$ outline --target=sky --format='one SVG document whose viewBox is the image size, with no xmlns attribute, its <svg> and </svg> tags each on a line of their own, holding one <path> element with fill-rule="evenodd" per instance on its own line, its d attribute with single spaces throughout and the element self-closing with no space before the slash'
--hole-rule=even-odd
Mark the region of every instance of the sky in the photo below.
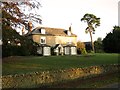
<svg viewBox="0 0 120 90">
<path fill-rule="evenodd" d="M 85 34 L 85 29 L 87 26 L 88 25 L 84 22 L 81 22 L 81 18 L 87 13 L 93 14 L 101 18 L 101 23 L 100 27 L 96 28 L 96 31 L 94 35 L 93 33 L 93 40 L 97 40 L 98 37 L 105 38 L 106 34 L 113 30 L 113 26 L 118 25 L 118 4 L 119 0 L 41 0 L 40 2 L 42 6 L 37 12 L 38 14 L 38 11 L 42 18 L 42 22 L 43 26 L 49 27 L 58 28 L 68 29 L 71 24 L 72 30 L 72 32 L 78 36 L 77 40 L 84 42 L 90 41 L 90 37 L 89 34 Z"/>
<path fill-rule="evenodd" d="M 39 0 L 42 6 L 39 10 L 34 10 L 34 9 L 27 12 L 25 13 L 31 13 L 29 12 L 35 13 L 41 16 L 40 18 L 42 19 L 42 26 L 48 27 L 55 28 L 69 29 L 69 28 L 71 24 L 72 32 L 77 35 L 77 40 L 84 42 L 86 42 L 90 41 L 90 35 L 85 33 L 85 28 L 86 30 L 87 24 L 86 23 L 81 21 L 81 19 L 86 13 L 93 14 L 99 18 L 101 18 L 100 21 L 100 26 L 95 29 L 95 34 L 93 34 L 93 41 L 97 40 L 98 37 L 105 38 L 106 34 L 112 31 L 113 27 L 113 26 L 118 25 L 118 6 L 119 0 Z M 34 27 L 41 26 L 41 25 L 36 23 L 35 22 Z"/>
</svg>

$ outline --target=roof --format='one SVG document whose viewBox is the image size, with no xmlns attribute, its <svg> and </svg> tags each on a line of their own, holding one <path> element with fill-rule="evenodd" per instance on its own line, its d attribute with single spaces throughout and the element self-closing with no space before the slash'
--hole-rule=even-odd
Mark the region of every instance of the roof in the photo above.
<svg viewBox="0 0 120 90">
<path fill-rule="evenodd" d="M 45 44 L 39 44 L 39 47 L 51 47 L 49 45 Z"/>
<path fill-rule="evenodd" d="M 53 47 L 55 49 L 61 44 L 57 44 Z"/>
<path fill-rule="evenodd" d="M 45 35 L 59 36 L 68 36 L 66 32 L 64 32 L 68 30 L 58 28 L 54 28 L 46 27 L 38 27 L 34 29 L 31 33 L 32 34 L 41 34 L 39 30 L 41 29 L 45 29 Z M 77 37 L 75 34 L 71 33 L 71 36 L 76 37 Z"/>
<path fill-rule="evenodd" d="M 63 47 L 77 47 L 75 45 L 69 44 L 65 46 Z"/>
</svg>

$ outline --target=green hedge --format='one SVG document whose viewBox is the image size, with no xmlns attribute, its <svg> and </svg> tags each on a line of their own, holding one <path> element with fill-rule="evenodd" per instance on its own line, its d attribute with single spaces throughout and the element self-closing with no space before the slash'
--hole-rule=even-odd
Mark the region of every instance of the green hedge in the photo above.
<svg viewBox="0 0 120 90">
<path fill-rule="evenodd" d="M 24 56 L 33 55 L 37 55 L 37 46 L 33 46 L 32 44 L 30 45 L 28 45 L 24 46 L 26 45 L 21 46 L 17 46 L 13 45 L 15 46 L 9 45 L 2 45 L 2 57 L 15 56 Z"/>
</svg>

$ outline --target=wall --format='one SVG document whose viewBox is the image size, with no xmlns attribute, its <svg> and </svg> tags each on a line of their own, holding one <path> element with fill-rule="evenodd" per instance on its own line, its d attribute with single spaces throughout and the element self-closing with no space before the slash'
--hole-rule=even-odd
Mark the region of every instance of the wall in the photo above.
<svg viewBox="0 0 120 90">
<path fill-rule="evenodd" d="M 109 65 L 93 66 L 85 68 L 75 68 L 63 70 L 53 71 L 52 71 L 36 72 L 28 74 L 16 75 L 9 75 L 1 77 L 2 79 L 2 87 L 5 88 L 28 88 L 39 87 L 41 85 L 48 84 L 46 83 L 59 82 L 65 80 L 80 78 L 84 77 L 88 76 L 87 77 L 92 75 L 96 75 L 108 72 L 112 72 L 120 70 L 118 69 L 120 66 L 120 65 L 118 65 L 112 64 L 114 65 Z"/>
<path fill-rule="evenodd" d="M 46 44 L 52 46 L 54 46 L 56 44 L 69 44 L 66 42 L 71 41 L 73 42 L 76 47 L 77 45 L 77 37 L 63 36 L 56 36 L 42 35 L 34 35 L 32 36 L 34 41 L 40 43 L 40 37 L 42 36 L 46 37 Z"/>
<path fill-rule="evenodd" d="M 64 36 L 54 36 L 56 37 L 55 42 L 58 44 L 69 44 L 66 42 L 72 41 L 70 42 L 74 43 L 75 46 L 77 46 L 77 37 L 73 37 L 67 36 L 68 37 Z"/>
<path fill-rule="evenodd" d="M 40 43 L 40 35 L 33 35 L 32 38 L 34 42 Z"/>
<path fill-rule="evenodd" d="M 55 45 L 55 36 L 46 36 L 46 44 L 51 46 Z"/>
</svg>

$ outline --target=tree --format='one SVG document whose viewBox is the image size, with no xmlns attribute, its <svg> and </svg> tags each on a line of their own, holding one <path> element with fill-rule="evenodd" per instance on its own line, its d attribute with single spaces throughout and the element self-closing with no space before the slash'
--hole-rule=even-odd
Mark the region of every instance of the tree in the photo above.
<svg viewBox="0 0 120 90">
<path fill-rule="evenodd" d="M 1 12 L 2 10 L 2 23 L 6 25 L 7 26 L 11 26 L 13 28 L 14 26 L 14 28 L 22 26 L 20 25 L 25 25 L 26 27 L 27 23 L 25 22 L 28 22 L 30 17 L 35 21 L 35 20 L 38 21 L 38 19 L 40 24 L 41 22 L 41 18 L 37 18 L 38 15 L 36 14 L 32 14 L 34 13 L 30 14 L 32 13 L 26 14 L 25 15 L 26 9 L 27 8 L 31 9 L 30 10 L 34 9 L 38 8 L 37 9 L 41 6 L 40 3 L 35 0 L 36 1 L 32 2 L 34 0 L 29 0 L 31 1 L 24 2 L 18 1 L 20 2 L 1 2 L 0 0 L 0 8 L 2 8 Z"/>
<path fill-rule="evenodd" d="M 95 15 L 91 14 L 87 14 L 89 13 L 85 14 L 81 20 L 82 21 L 87 22 L 87 26 L 88 25 L 85 31 L 87 34 L 89 32 L 91 40 L 92 48 L 93 52 L 94 50 L 94 45 L 92 37 L 92 34 L 96 33 L 95 32 L 95 27 L 96 29 L 99 25 L 100 27 L 100 18 L 97 18 Z"/>
<path fill-rule="evenodd" d="M 77 50 L 78 54 L 87 54 L 85 47 L 85 44 L 82 42 L 78 41 L 77 44 Z"/>
<path fill-rule="evenodd" d="M 106 37 L 103 39 L 103 43 L 104 51 L 110 53 L 120 53 L 120 47 L 119 49 L 120 45 L 120 27 L 118 26 L 114 26 L 112 32 L 108 33 Z"/>
<path fill-rule="evenodd" d="M 94 40 L 95 52 L 99 53 L 102 52 L 103 52 L 103 48 L 102 39 L 99 37 L 95 42 Z"/>
<path fill-rule="evenodd" d="M 2 31 L 4 32 L 2 32 L 4 36 L 2 39 L 3 39 L 2 50 L 3 51 L 2 54 L 3 57 L 12 56 L 17 56 L 15 55 L 19 56 L 23 56 L 24 54 L 24 56 L 29 55 L 36 55 L 37 54 L 36 50 L 37 52 L 37 47 L 38 45 L 30 39 L 27 39 L 26 37 L 19 35 L 20 34 L 11 28 L 12 27 L 6 28 L 3 23 L 2 27 L 6 29 Z"/>
<path fill-rule="evenodd" d="M 19 33 L 16 32 L 15 28 L 18 27 L 22 26 L 23 25 L 29 25 L 25 22 L 30 20 L 26 20 L 32 15 L 29 14 L 27 15 L 24 13 L 25 11 L 26 10 L 22 11 L 21 8 L 25 8 L 28 6 L 29 8 L 34 9 L 39 7 L 40 3 L 36 1 L 37 3 L 32 2 L 28 1 L 30 2 L 0 2 L 0 8 L 2 8 L 2 34 L 3 38 L 2 36 L 3 46 L 2 44 L 3 57 L 16 55 L 31 55 L 36 54 L 36 48 L 37 44 L 23 36 L 20 36 Z M 40 20 L 40 24 L 41 23 L 41 19 L 39 18 L 35 18 L 36 16 L 35 14 L 35 17 L 31 17 L 37 20 Z M 22 7 L 22 5 L 25 5 L 26 7 Z"/>
</svg>

